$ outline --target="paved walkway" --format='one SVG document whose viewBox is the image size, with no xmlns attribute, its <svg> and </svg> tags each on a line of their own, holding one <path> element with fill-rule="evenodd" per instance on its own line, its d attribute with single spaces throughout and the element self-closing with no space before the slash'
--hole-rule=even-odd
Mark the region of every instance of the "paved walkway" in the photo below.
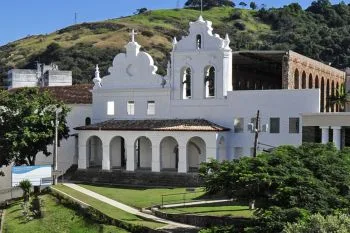
<svg viewBox="0 0 350 233">
<path fill-rule="evenodd" d="M 135 215 L 143 218 L 158 222 L 170 225 L 174 227 L 193 229 L 198 228 L 196 227 L 191 225 L 183 224 L 163 219 L 150 214 L 143 213 L 137 209 L 134 208 L 106 197 L 97 193 L 84 188 L 75 184 L 71 183 L 63 183 L 63 185 L 85 194 L 96 199 L 113 206 L 120 209 L 124 211 Z"/>
<path fill-rule="evenodd" d="M 224 199 L 220 200 L 214 200 L 202 201 L 190 202 L 186 203 L 174 204 L 163 205 L 162 208 L 172 208 L 181 207 L 194 206 L 198 205 L 207 204 L 219 203 L 233 201 L 233 199 Z"/>
</svg>

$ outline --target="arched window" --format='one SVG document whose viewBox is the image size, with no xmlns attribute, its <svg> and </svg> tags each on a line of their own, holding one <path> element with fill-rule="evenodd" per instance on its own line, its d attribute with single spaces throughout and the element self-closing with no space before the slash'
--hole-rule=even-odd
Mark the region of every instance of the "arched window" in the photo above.
<svg viewBox="0 0 350 233">
<path fill-rule="evenodd" d="M 294 79 L 294 89 L 299 89 L 299 73 L 298 69 L 295 70 Z"/>
<path fill-rule="evenodd" d="M 85 124 L 86 126 L 91 125 L 91 118 L 89 117 L 88 116 L 85 120 Z"/>
<path fill-rule="evenodd" d="M 315 81 L 315 86 L 314 84 L 315 88 L 319 88 L 319 80 L 318 76 L 316 76 Z"/>
<path fill-rule="evenodd" d="M 196 47 L 197 49 L 201 49 L 202 47 L 202 40 L 201 35 L 198 34 L 196 37 Z"/>
<path fill-rule="evenodd" d="M 312 89 L 313 87 L 313 78 L 311 72 L 309 75 L 309 89 Z"/>
<path fill-rule="evenodd" d="M 192 75 L 191 68 L 184 68 L 182 74 L 182 95 L 183 99 L 190 99 L 191 97 L 191 91 Z"/>
<path fill-rule="evenodd" d="M 302 89 L 306 89 L 306 75 L 305 71 L 303 71 L 302 76 Z"/>
<path fill-rule="evenodd" d="M 205 80 L 204 78 L 205 84 L 205 94 L 206 98 L 215 97 L 215 68 L 212 66 L 211 66 L 207 68 L 205 74 Z"/>
<path fill-rule="evenodd" d="M 321 80 L 321 86 L 320 84 L 321 92 L 321 101 L 320 99 L 321 105 L 321 112 L 324 112 L 325 110 L 325 86 L 324 77 L 322 77 Z"/>
<path fill-rule="evenodd" d="M 331 86 L 331 95 L 330 93 L 331 97 L 329 98 L 333 99 L 331 98 L 334 98 L 336 94 L 335 85 L 334 81 L 332 79 Z M 333 101 L 331 100 L 330 99 L 330 108 L 331 110 L 329 111 L 334 112 L 335 106 L 335 104 L 331 102 Z"/>
</svg>

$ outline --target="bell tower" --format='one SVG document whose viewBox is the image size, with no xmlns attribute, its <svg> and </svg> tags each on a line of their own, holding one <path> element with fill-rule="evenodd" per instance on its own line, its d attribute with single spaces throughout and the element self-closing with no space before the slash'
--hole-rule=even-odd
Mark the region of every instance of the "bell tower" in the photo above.
<svg viewBox="0 0 350 233">
<path fill-rule="evenodd" d="M 201 15 L 196 22 L 190 22 L 189 35 L 183 37 L 178 41 L 174 37 L 173 44 L 173 49 L 171 55 L 171 71 L 172 99 L 179 100 L 222 99 L 226 97 L 228 91 L 232 91 L 232 51 L 229 46 L 230 42 L 228 35 L 223 39 L 217 34 L 213 34 L 212 22 L 204 20 Z"/>
</svg>

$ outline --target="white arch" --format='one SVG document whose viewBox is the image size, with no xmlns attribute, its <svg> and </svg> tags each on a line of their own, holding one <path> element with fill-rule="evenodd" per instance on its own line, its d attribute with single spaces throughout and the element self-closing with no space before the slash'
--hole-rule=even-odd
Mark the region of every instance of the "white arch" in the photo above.
<svg viewBox="0 0 350 233">
<path fill-rule="evenodd" d="M 186 149 L 188 165 L 188 170 L 191 171 L 197 171 L 201 163 L 206 161 L 206 144 L 204 140 L 200 137 L 196 136 L 191 138 L 190 138 L 187 143 Z"/>
<path fill-rule="evenodd" d="M 88 168 L 102 168 L 102 163 L 103 151 L 102 140 L 97 136 L 93 135 L 88 138 L 86 142 L 86 150 L 87 162 Z"/>
<path fill-rule="evenodd" d="M 208 65 L 207 67 L 206 65 L 204 72 L 205 76 L 204 79 L 205 97 L 208 98 L 212 98 L 216 96 L 216 81 L 217 83 L 216 76 L 216 68 L 212 65 Z"/>
<path fill-rule="evenodd" d="M 116 136 L 112 138 L 110 142 L 110 163 L 112 168 L 125 168 L 126 166 L 126 158 L 125 141 L 123 137 L 119 136 Z"/>
<path fill-rule="evenodd" d="M 186 66 L 182 68 L 181 73 L 181 79 L 180 77 L 181 83 L 181 87 L 182 95 L 181 93 L 182 99 L 191 99 L 193 91 L 192 92 L 193 74 L 193 70 L 190 66 Z"/>
<path fill-rule="evenodd" d="M 176 139 L 170 136 L 166 136 L 168 137 L 163 138 L 160 143 L 160 161 L 161 169 L 169 169 L 174 170 L 178 168 L 179 155 L 178 154 L 178 143 Z"/>
<path fill-rule="evenodd" d="M 134 158 L 135 164 L 135 168 L 140 169 L 145 169 L 150 170 L 152 166 L 152 144 L 151 140 L 147 137 L 143 136 L 139 136 L 135 141 L 134 145 L 135 155 L 135 160 Z"/>
</svg>

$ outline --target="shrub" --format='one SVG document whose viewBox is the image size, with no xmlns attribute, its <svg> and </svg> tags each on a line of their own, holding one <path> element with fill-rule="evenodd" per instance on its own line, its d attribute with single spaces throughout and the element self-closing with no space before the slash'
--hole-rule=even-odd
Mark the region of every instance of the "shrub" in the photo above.
<svg viewBox="0 0 350 233">
<path fill-rule="evenodd" d="M 241 11 L 234 11 L 231 15 L 231 17 L 230 15 L 231 20 L 236 20 L 241 19 L 241 15 L 242 15 Z"/>
<path fill-rule="evenodd" d="M 30 193 L 32 186 L 31 182 L 28 180 L 24 180 L 19 183 L 19 187 L 22 189 L 23 193 L 24 202 L 28 202 L 30 197 Z"/>
<path fill-rule="evenodd" d="M 320 233 L 327 232 L 346 233 L 350 232 L 350 216 L 346 214 L 331 215 L 324 217 L 320 214 L 316 214 L 311 216 L 305 221 L 300 221 L 296 223 L 287 223 L 286 227 L 284 228 L 283 233 Z"/>
<path fill-rule="evenodd" d="M 154 33 L 151 31 L 142 31 L 141 33 L 143 36 L 150 37 L 154 36 Z"/>
<path fill-rule="evenodd" d="M 246 28 L 245 24 L 240 22 L 236 22 L 234 25 L 236 28 L 242 31 L 244 31 Z"/>
</svg>

